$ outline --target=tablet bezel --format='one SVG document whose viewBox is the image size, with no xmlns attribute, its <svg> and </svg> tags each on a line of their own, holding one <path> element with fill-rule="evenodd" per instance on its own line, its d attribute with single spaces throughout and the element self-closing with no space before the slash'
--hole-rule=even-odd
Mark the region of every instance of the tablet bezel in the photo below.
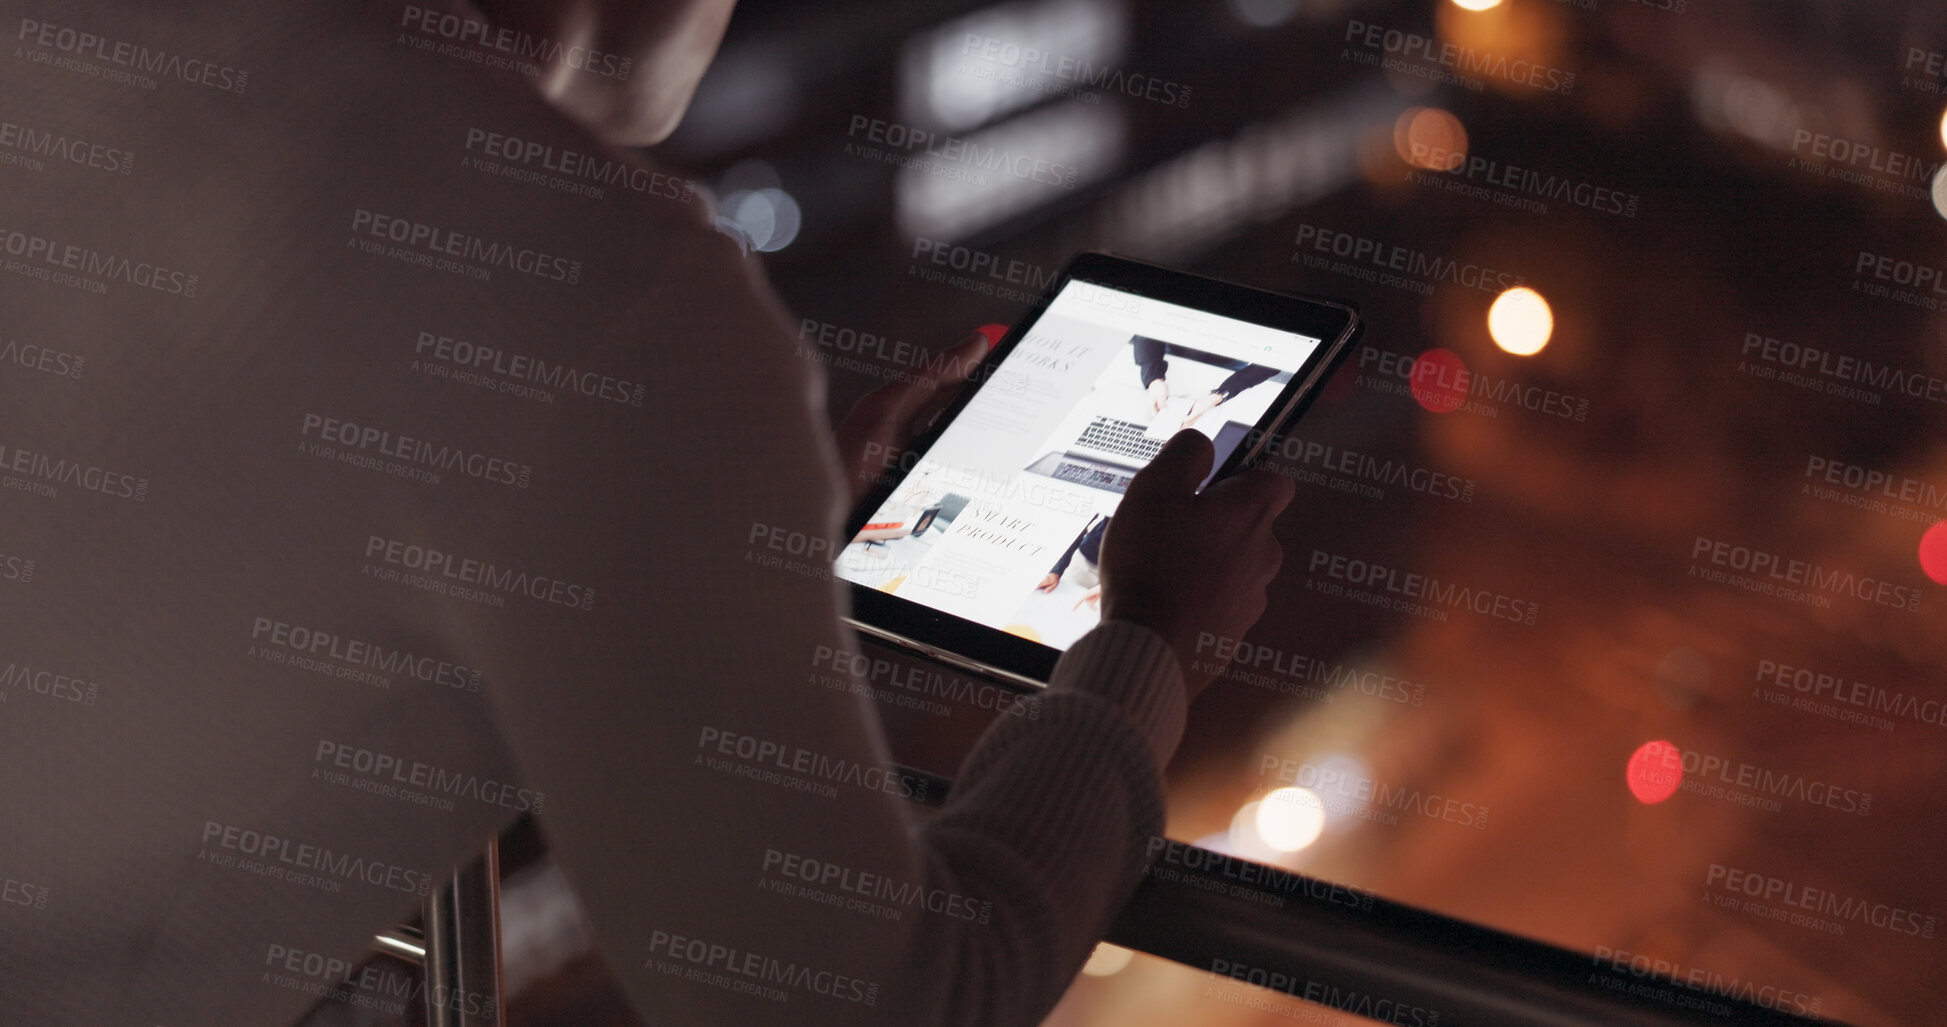
<svg viewBox="0 0 1947 1027">
<path fill-rule="evenodd" d="M 880 478 L 847 518 L 842 544 L 847 547 L 970 401 L 1072 280 L 1109 288 L 1322 340 L 1221 468 L 1213 481 L 1255 464 L 1268 444 L 1310 405 L 1326 379 L 1352 350 L 1363 327 L 1355 308 L 1347 302 L 1284 294 L 1200 276 L 1104 253 L 1077 254 L 970 374 L 969 383 L 940 414 L 908 444 L 897 467 Z M 849 582 L 852 602 L 847 621 L 878 640 L 1032 691 L 1045 687 L 1063 651 L 854 582 Z"/>
</svg>

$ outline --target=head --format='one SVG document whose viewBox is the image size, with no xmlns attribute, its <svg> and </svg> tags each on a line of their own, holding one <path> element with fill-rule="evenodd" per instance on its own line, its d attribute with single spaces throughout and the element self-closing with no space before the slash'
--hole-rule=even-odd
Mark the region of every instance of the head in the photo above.
<svg viewBox="0 0 1947 1027">
<path fill-rule="evenodd" d="M 559 44 L 556 58 L 544 63 L 538 88 L 552 104 L 613 144 L 639 146 L 660 142 L 675 130 L 721 41 L 736 0 L 474 0 L 482 13 L 495 24 Z"/>
</svg>

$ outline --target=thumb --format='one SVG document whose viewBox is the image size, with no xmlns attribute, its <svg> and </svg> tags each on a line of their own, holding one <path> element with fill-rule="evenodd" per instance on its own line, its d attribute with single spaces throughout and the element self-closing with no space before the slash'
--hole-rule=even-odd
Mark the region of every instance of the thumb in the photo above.
<svg viewBox="0 0 1947 1027">
<path fill-rule="evenodd" d="M 1139 471 L 1130 484 L 1124 498 L 1140 502 L 1168 497 L 1188 499 L 1211 469 L 1215 454 L 1212 441 L 1200 431 L 1185 429 L 1173 435 L 1149 464 Z"/>
</svg>

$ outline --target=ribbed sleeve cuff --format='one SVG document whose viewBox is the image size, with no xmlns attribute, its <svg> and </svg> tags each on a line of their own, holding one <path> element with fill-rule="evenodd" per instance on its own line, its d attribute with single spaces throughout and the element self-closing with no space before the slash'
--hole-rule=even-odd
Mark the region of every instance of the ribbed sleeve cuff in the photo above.
<svg viewBox="0 0 1947 1027">
<path fill-rule="evenodd" d="M 1180 743 L 1188 714 L 1183 670 L 1175 653 L 1158 634 L 1131 621 L 1105 621 L 1070 647 L 1058 662 L 1050 681 L 1050 690 L 1085 692 L 1107 700 L 1123 708 L 1149 744 L 1159 767 L 1167 763 Z"/>
</svg>

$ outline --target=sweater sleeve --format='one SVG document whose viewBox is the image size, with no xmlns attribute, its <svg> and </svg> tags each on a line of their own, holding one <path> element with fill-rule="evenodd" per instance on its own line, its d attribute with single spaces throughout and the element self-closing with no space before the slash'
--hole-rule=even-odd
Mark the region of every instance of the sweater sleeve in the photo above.
<svg viewBox="0 0 1947 1027">
<path fill-rule="evenodd" d="M 926 1022 L 965 1024 L 1036 1024 L 1054 1006 L 1142 874 L 1146 842 L 1164 829 L 1162 765 L 1175 750 L 1184 730 L 1186 705 L 1179 662 L 1159 636 L 1136 624 L 1110 621 L 1081 638 L 1059 661 L 1048 693 L 1026 701 L 1040 704 L 1039 720 L 1005 716 L 985 734 L 963 765 L 947 807 L 921 834 L 946 888 L 964 892 L 1005 895 L 1017 924 L 1011 932 L 974 932 L 930 942 L 959 956 L 948 977 L 953 989 L 939 1005 L 947 1014 Z"/>
</svg>

